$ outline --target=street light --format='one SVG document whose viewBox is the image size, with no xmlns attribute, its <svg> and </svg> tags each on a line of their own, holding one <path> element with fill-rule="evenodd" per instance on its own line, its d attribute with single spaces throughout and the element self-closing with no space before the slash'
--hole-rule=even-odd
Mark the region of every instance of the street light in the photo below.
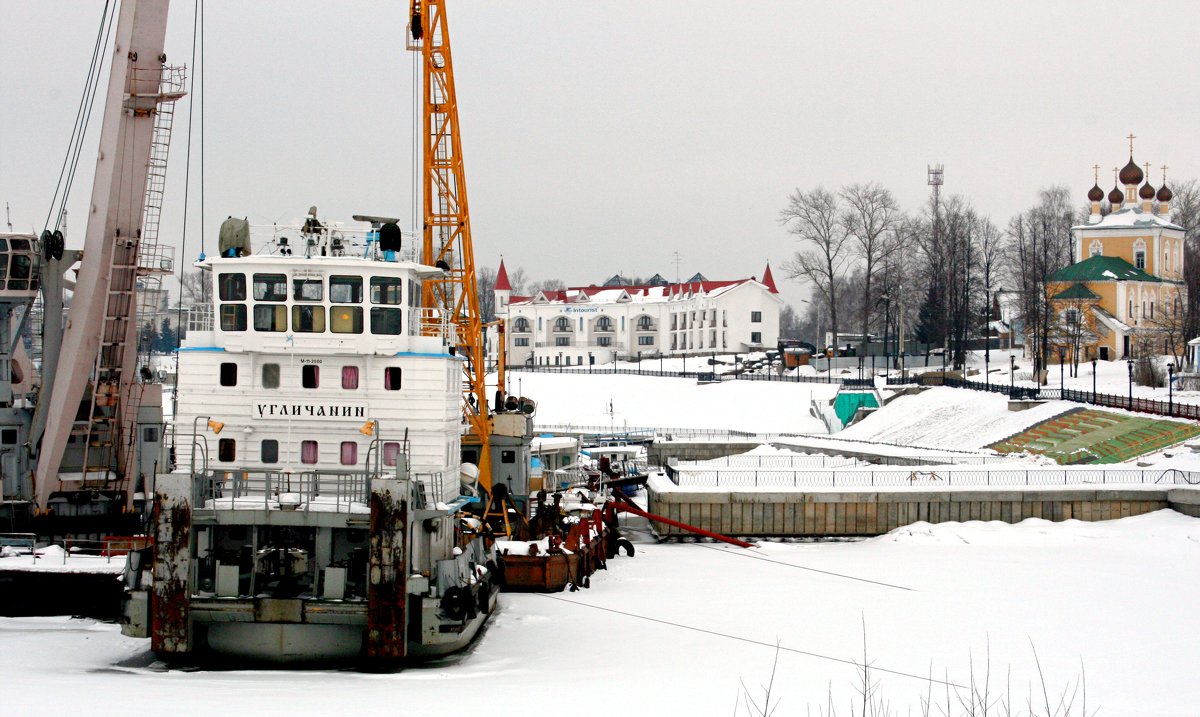
<svg viewBox="0 0 1200 717">
<path fill-rule="evenodd" d="M 863 378 L 864 357 L 860 356 L 858 358 L 859 380 L 861 382 Z"/>
<path fill-rule="evenodd" d="M 1010 398 L 1012 397 L 1015 390 L 1015 355 L 1010 354 Z"/>
<path fill-rule="evenodd" d="M 1133 405 L 1133 361 L 1130 357 L 1127 361 L 1129 388 L 1128 408 L 1132 411 Z"/>
<path fill-rule="evenodd" d="M 1094 356 L 1091 361 L 1092 365 L 1093 387 L 1093 393 L 1092 402 L 1094 406 L 1096 404 L 1097 388 L 1096 383 L 1097 379 L 1096 374 L 1097 360 Z"/>
<path fill-rule="evenodd" d="M 1173 378 L 1175 370 L 1175 364 L 1172 362 L 1167 365 L 1169 377 L 1168 384 L 1169 394 L 1168 415 L 1173 415 Z"/>
<path fill-rule="evenodd" d="M 1060 371 L 1060 398 L 1063 398 L 1063 392 L 1065 388 L 1064 364 L 1065 360 L 1065 351 L 1063 348 L 1059 348 L 1058 355 L 1059 355 Z"/>
</svg>

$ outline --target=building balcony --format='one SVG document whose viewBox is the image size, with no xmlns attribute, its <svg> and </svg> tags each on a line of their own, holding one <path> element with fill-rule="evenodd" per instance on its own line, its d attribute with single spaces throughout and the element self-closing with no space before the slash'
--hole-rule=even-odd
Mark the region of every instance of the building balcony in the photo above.
<svg viewBox="0 0 1200 717">
<path fill-rule="evenodd" d="M 657 326 L 652 323 L 647 323 L 645 324 L 640 324 L 636 325 L 634 330 L 637 332 L 653 332 L 657 330 Z"/>
</svg>

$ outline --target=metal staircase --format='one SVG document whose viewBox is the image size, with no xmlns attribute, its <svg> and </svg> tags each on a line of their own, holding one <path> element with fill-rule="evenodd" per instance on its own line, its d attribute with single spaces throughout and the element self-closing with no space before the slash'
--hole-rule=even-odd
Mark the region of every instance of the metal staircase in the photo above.
<svg viewBox="0 0 1200 717">
<path fill-rule="evenodd" d="M 135 436 L 122 436 L 122 426 L 134 426 L 141 385 L 136 376 L 126 376 L 125 372 L 148 360 L 151 347 L 141 327 L 148 322 L 153 328 L 162 291 L 162 278 L 173 271 L 173 247 L 160 245 L 158 239 L 175 102 L 184 94 L 185 68 L 164 66 L 158 82 L 159 92 L 148 165 L 141 230 L 138 237 L 116 237 L 112 261 L 108 269 L 107 286 L 99 351 L 93 369 L 93 384 L 87 412 L 75 425 L 84 438 L 83 468 L 86 481 L 109 483 L 115 479 Z M 136 351 L 137 360 L 130 362 L 127 358 L 130 350 Z M 127 388 L 127 395 L 121 396 L 123 386 Z"/>
</svg>

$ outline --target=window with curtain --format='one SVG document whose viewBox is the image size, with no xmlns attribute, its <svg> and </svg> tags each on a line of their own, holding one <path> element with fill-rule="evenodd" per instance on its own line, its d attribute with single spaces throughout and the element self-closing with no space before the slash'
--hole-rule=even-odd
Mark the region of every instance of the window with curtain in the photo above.
<svg viewBox="0 0 1200 717">
<path fill-rule="evenodd" d="M 302 366 L 302 387 L 308 389 L 315 389 L 319 387 L 319 366 L 310 364 L 306 364 Z"/>
<path fill-rule="evenodd" d="M 305 464 L 316 464 L 318 460 L 318 442 L 313 440 L 306 440 L 301 442 L 301 462 Z"/>
<path fill-rule="evenodd" d="M 356 465 L 357 461 L 357 454 L 358 444 L 353 441 L 344 441 L 341 443 L 340 456 L 340 463 L 343 465 Z"/>
<path fill-rule="evenodd" d="M 385 390 L 399 390 L 401 386 L 401 367 L 385 367 L 385 380 L 384 384 Z"/>
<path fill-rule="evenodd" d="M 400 451 L 400 444 L 397 442 L 387 442 L 383 444 L 383 463 L 387 466 L 395 466 L 397 462 L 397 457 Z"/>
<path fill-rule="evenodd" d="M 261 443 L 261 462 L 271 464 L 278 462 L 278 441 L 273 439 L 264 439 Z"/>
<path fill-rule="evenodd" d="M 346 390 L 354 390 L 358 388 L 359 382 L 359 368 L 356 366 L 342 366 L 342 388 Z"/>
</svg>

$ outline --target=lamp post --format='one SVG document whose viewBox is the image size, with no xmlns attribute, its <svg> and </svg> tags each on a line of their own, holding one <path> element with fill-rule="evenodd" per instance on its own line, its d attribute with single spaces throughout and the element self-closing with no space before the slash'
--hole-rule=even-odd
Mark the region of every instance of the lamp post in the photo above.
<svg viewBox="0 0 1200 717">
<path fill-rule="evenodd" d="M 1168 412 L 1169 416 L 1173 414 L 1173 378 L 1175 370 L 1175 364 L 1172 362 L 1167 365 L 1169 375 L 1168 384 L 1169 395 Z"/>
<path fill-rule="evenodd" d="M 1097 379 L 1096 372 L 1097 364 L 1097 360 L 1094 356 L 1091 361 L 1092 365 L 1093 389 L 1093 393 L 1092 402 L 1094 406 L 1096 404 L 1097 388 Z"/>
<path fill-rule="evenodd" d="M 863 356 L 858 357 L 859 381 L 861 382 L 863 378 L 864 358 Z"/>
<path fill-rule="evenodd" d="M 1060 366 L 1060 398 L 1063 398 L 1063 392 L 1065 389 L 1065 377 L 1064 372 L 1065 352 L 1063 348 L 1059 348 L 1058 354 Z"/>
<path fill-rule="evenodd" d="M 200 419 L 204 419 L 208 422 L 207 426 L 212 430 L 215 435 L 220 433 L 224 426 L 224 423 L 212 420 L 211 416 L 198 416 L 193 419 L 193 426 L 191 450 L 191 472 L 195 474 L 195 455 L 197 444 L 197 425 Z M 207 439 L 203 436 L 198 436 L 204 440 L 204 448 L 205 468 L 207 468 L 208 449 L 207 448 Z"/>
<path fill-rule="evenodd" d="M 1010 399 L 1015 391 L 1015 355 L 1010 354 Z"/>
<path fill-rule="evenodd" d="M 1133 407 L 1133 359 L 1127 359 L 1128 378 L 1129 384 L 1128 407 L 1131 411 Z"/>
</svg>

